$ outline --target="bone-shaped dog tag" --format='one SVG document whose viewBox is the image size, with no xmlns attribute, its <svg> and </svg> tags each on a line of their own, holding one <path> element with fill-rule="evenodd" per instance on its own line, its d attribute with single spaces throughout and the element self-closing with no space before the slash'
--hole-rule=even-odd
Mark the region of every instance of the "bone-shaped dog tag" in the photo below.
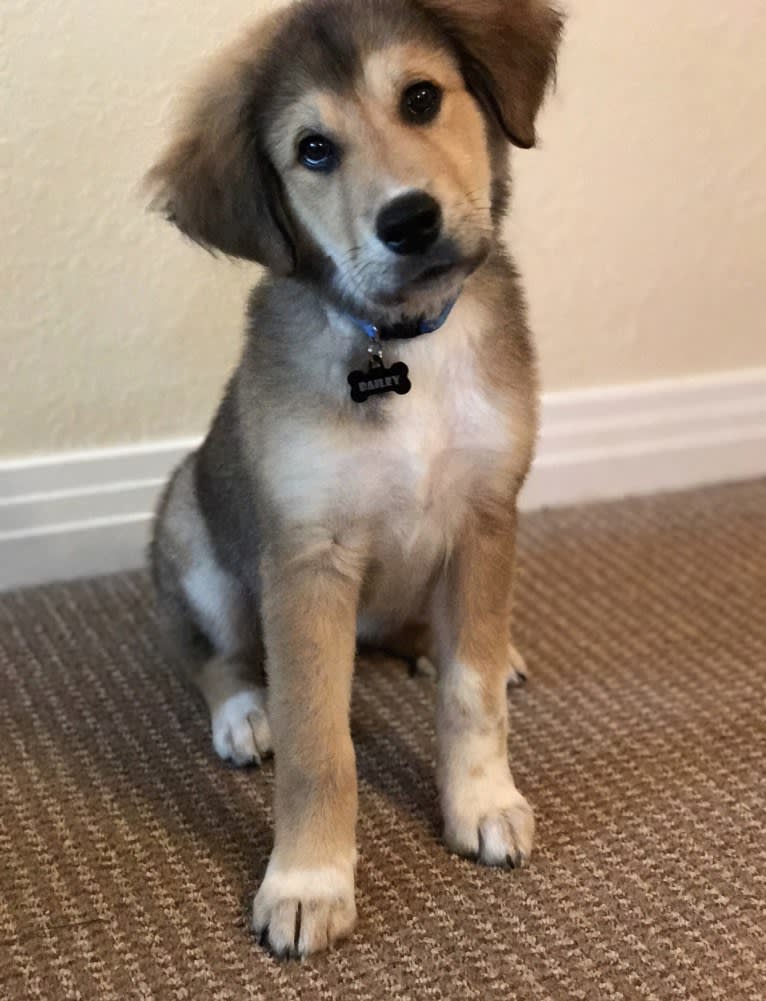
<svg viewBox="0 0 766 1001">
<path fill-rule="evenodd" d="M 381 364 L 371 365 L 369 371 L 365 373 L 358 371 L 351 373 L 347 379 L 351 388 L 351 398 L 355 403 L 362 404 L 374 396 L 394 393 L 401 396 L 408 394 L 411 390 L 412 386 L 409 376 L 409 370 L 406 364 L 401 361 L 388 368 Z"/>
</svg>

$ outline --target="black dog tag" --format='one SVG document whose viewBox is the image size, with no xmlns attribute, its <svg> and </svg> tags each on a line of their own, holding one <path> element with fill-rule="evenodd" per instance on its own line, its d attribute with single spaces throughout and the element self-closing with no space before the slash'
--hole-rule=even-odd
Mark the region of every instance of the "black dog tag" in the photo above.
<svg viewBox="0 0 766 1001">
<path fill-rule="evenodd" d="M 372 364 L 367 373 L 357 371 L 350 374 L 348 380 L 351 390 L 351 398 L 355 403 L 364 404 L 370 397 L 394 393 L 401 396 L 408 394 L 411 390 L 412 386 L 409 376 L 409 370 L 406 364 L 401 361 L 388 368 L 381 364 Z"/>
</svg>

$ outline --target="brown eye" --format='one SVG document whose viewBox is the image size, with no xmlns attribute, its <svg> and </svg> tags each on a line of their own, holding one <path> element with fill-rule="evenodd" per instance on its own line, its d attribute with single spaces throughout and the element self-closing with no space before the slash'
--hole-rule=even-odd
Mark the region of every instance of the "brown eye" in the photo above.
<svg viewBox="0 0 766 1001">
<path fill-rule="evenodd" d="M 404 92 L 401 109 L 404 120 L 412 124 L 423 125 L 433 122 L 438 115 L 442 105 L 443 91 L 436 85 L 427 81 L 421 81 L 411 86 Z"/>
</svg>

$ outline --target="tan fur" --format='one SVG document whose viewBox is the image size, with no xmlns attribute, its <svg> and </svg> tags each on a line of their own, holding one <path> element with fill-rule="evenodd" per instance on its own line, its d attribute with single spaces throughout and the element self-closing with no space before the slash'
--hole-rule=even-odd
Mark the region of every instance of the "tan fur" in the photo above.
<svg viewBox="0 0 766 1001">
<path fill-rule="evenodd" d="M 348 720 L 355 647 L 355 619 L 362 574 L 361 555 L 331 541 L 324 552 L 307 557 L 276 554 L 266 558 L 264 568 L 264 633 L 271 661 L 270 712 L 276 740 L 277 767 L 276 836 L 280 861 L 302 860 L 311 854 L 313 865 L 330 864 L 343 852 L 350 858 L 354 853 L 356 806 L 354 755 Z"/>
<path fill-rule="evenodd" d="M 276 954 L 304 956 L 331 945 L 353 929 L 357 788 L 349 712 L 356 643 L 438 660 L 438 777 L 447 843 L 492 865 L 522 865 L 532 852 L 532 811 L 514 785 L 507 759 L 506 682 L 525 675 L 523 660 L 510 644 L 515 501 L 531 463 L 537 427 L 537 381 L 519 283 L 497 239 L 508 186 L 503 131 L 524 146 L 534 140 L 534 118 L 552 69 L 561 19 L 541 0 L 371 4 L 366 0 L 304 0 L 224 55 L 197 97 L 174 144 L 149 177 L 158 205 L 185 233 L 207 246 L 267 264 L 273 274 L 253 293 L 244 355 L 204 446 L 178 473 L 159 512 L 151 558 L 160 611 L 210 708 L 216 752 L 237 763 L 257 762 L 275 749 L 275 846 L 253 909 L 253 927 Z M 367 363 L 367 343 L 348 313 L 386 324 L 438 313 L 457 296 L 451 316 L 436 334 L 388 343 L 385 358 L 406 363 L 414 383 L 410 394 L 355 407 L 348 398 L 347 375 Z M 375 227 L 379 214 L 399 196 L 415 189 L 439 204 L 449 268 L 427 275 L 428 252 L 404 258 L 385 245 Z M 443 88 L 441 111 L 434 121 L 416 127 L 402 116 L 403 93 L 424 79 Z M 335 171 L 312 173 L 296 157 L 301 138 L 315 133 L 331 137 L 343 153 Z M 269 682 L 268 718 L 258 677 L 264 647 Z M 316 18 L 325 18 L 328 53 L 316 39 Z M 302 53 L 292 76 L 286 72 L 292 50 Z"/>
<path fill-rule="evenodd" d="M 289 272 L 292 261 L 275 219 L 262 163 L 248 155 L 242 118 L 251 95 L 253 69 L 281 26 L 282 16 L 278 11 L 248 31 L 234 44 L 228 47 L 212 62 L 188 99 L 182 125 L 173 144 L 147 175 L 146 187 L 152 193 L 154 207 L 163 212 L 188 236 L 206 246 L 218 248 L 228 254 L 261 260 L 276 272 Z M 239 216 L 248 200 L 244 191 L 257 195 L 257 204 L 252 206 L 252 216 L 259 223 L 243 232 Z M 259 172 L 258 183 L 253 183 L 252 172 Z"/>
<path fill-rule="evenodd" d="M 524 149 L 536 144 L 535 120 L 554 71 L 556 54 L 563 27 L 563 16 L 559 11 L 537 0 L 422 0 L 423 4 L 442 20 L 458 40 L 467 57 L 482 67 L 482 73 L 509 138 Z"/>
<path fill-rule="evenodd" d="M 308 94 L 270 125 L 269 140 L 276 166 L 283 179 L 289 204 L 303 227 L 324 246 L 347 275 L 353 289 L 355 271 L 361 272 L 372 263 L 366 235 L 371 216 L 397 194 L 413 188 L 428 192 L 439 200 L 450 228 L 463 235 L 467 255 L 482 255 L 491 238 L 490 195 L 491 176 L 483 117 L 473 98 L 467 93 L 454 57 L 413 44 L 385 48 L 370 55 L 364 63 L 364 101 L 321 91 Z M 344 168 L 333 178 L 309 173 L 295 162 L 292 138 L 304 122 L 311 122 L 313 130 L 331 135 L 346 147 Z M 436 124 L 427 130 L 415 130 L 402 122 L 399 116 L 399 96 L 405 87 L 425 77 L 444 88 L 444 108 Z M 417 300 L 410 296 L 409 305 L 417 310 Z M 353 184 L 343 183 L 348 175 L 353 174 Z M 454 142 L 455 134 L 463 137 L 460 144 Z"/>
<path fill-rule="evenodd" d="M 442 673 L 437 717 L 438 771 L 447 842 L 457 852 L 476 855 L 489 865 L 508 861 L 514 868 L 525 864 L 531 851 L 533 827 L 531 810 L 514 786 L 507 759 L 508 714 L 506 688 L 508 676 L 508 638 L 510 631 L 515 516 L 511 489 L 508 503 L 489 511 L 476 511 L 455 549 L 441 587 L 442 606 L 435 619 L 440 627 L 440 660 Z"/>
</svg>

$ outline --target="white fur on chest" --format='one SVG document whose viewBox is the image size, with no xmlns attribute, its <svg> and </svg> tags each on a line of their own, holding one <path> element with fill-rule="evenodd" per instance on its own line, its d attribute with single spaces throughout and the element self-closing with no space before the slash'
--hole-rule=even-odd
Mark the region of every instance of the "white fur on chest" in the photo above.
<svg viewBox="0 0 766 1001">
<path fill-rule="evenodd" d="M 281 439 L 267 455 L 269 482 L 278 503 L 288 520 L 306 524 L 371 523 L 375 535 L 388 536 L 387 542 L 410 552 L 422 541 L 429 550 L 457 530 L 467 501 L 508 457 L 514 447 L 509 413 L 491 400 L 490 390 L 482 378 L 477 351 L 487 317 L 479 305 L 461 301 L 445 327 L 430 336 L 389 348 L 387 361 L 402 360 L 409 366 L 413 388 L 409 396 L 390 396 L 384 401 L 386 420 L 380 425 L 358 424 L 329 428 L 301 423 L 282 430 Z"/>
<path fill-rule="evenodd" d="M 387 480 L 389 495 L 386 510 L 405 518 L 409 516 L 420 522 L 433 522 L 445 533 L 459 519 L 465 502 L 509 452 L 512 446 L 509 418 L 491 401 L 489 389 L 483 381 L 476 352 L 476 332 L 466 328 L 458 316 L 447 330 L 406 346 L 401 356 L 410 367 L 413 390 L 407 397 L 389 399 L 386 426 L 379 432 L 375 446 L 391 473 Z M 411 526 L 428 530 L 428 524 Z"/>
</svg>

